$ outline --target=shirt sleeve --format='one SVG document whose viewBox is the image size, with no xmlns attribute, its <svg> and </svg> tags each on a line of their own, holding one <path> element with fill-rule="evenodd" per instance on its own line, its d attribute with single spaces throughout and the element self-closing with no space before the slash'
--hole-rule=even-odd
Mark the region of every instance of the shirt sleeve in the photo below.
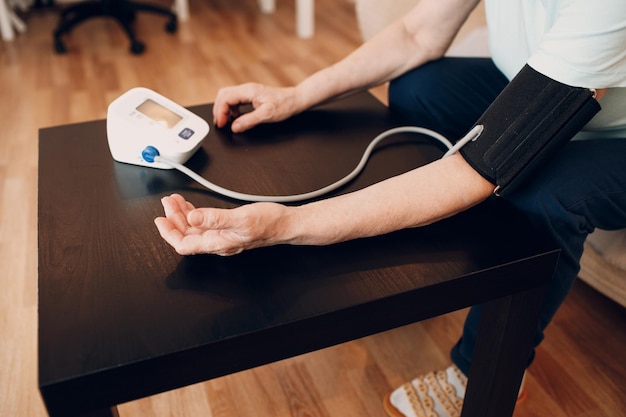
<svg viewBox="0 0 626 417">
<path fill-rule="evenodd" d="M 626 0 L 559 0 L 545 2 L 550 5 L 546 15 L 546 29 L 539 43 L 539 48 L 529 57 L 528 64 L 536 70 L 558 81 L 573 86 L 593 88 L 626 87 Z"/>
</svg>

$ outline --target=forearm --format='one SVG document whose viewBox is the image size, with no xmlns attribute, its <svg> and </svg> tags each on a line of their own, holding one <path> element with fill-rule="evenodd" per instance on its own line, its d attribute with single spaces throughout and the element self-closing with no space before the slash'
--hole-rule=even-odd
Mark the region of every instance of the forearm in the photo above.
<svg viewBox="0 0 626 417">
<path fill-rule="evenodd" d="M 166 216 L 156 218 L 155 223 L 162 237 L 182 255 L 205 253 L 232 255 L 248 249 L 281 244 L 306 245 L 326 245 L 359 238 L 384 234 L 400 229 L 425 225 L 450 216 L 466 209 L 487 198 L 493 191 L 494 187 L 469 166 L 460 155 L 456 154 L 353 193 L 296 207 L 291 207 L 274 203 L 260 203 L 244 205 L 234 209 L 196 208 L 179 194 L 162 198 Z"/>
<path fill-rule="evenodd" d="M 296 86 L 296 95 L 299 101 L 298 107 L 303 110 L 327 101 L 379 85 L 429 61 L 441 57 L 445 52 L 469 14 L 476 6 L 478 0 L 421 0 L 413 10 L 403 18 L 395 22 L 339 62 L 312 75 Z"/>
<path fill-rule="evenodd" d="M 406 228 L 427 225 L 460 212 L 484 200 L 493 192 L 494 186 L 478 174 L 457 154 L 395 177 L 353 193 L 288 209 L 279 229 L 278 243 L 284 243 L 304 245 L 324 245 L 364 237 L 379 235 Z"/>
</svg>

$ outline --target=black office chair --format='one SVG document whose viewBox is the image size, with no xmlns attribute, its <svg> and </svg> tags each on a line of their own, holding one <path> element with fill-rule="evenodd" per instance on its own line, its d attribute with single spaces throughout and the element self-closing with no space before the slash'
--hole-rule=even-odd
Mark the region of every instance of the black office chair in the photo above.
<svg viewBox="0 0 626 417">
<path fill-rule="evenodd" d="M 169 33 L 174 33 L 177 29 L 177 15 L 170 10 L 161 7 L 139 2 L 127 0 L 93 0 L 72 5 L 62 10 L 59 24 L 54 32 L 54 47 L 56 52 L 62 54 L 68 51 L 61 37 L 64 34 L 68 32 L 75 26 L 84 21 L 93 17 L 112 17 L 120 24 L 128 36 L 130 43 L 130 52 L 134 54 L 141 54 L 145 49 L 145 45 L 137 39 L 131 26 L 138 11 L 147 11 L 170 17 L 165 26 L 165 30 Z"/>
</svg>

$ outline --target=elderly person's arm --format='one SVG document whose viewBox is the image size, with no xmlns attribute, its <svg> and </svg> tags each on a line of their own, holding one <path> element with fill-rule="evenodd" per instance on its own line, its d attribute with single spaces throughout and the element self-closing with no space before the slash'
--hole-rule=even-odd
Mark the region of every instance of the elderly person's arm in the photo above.
<svg viewBox="0 0 626 417">
<path fill-rule="evenodd" d="M 196 208 L 179 195 L 165 197 L 162 202 L 165 210 L 165 217 L 158 217 L 155 222 L 162 237 L 181 255 L 211 253 L 221 255 L 232 255 L 251 248 L 281 244 L 308 245 L 325 245 L 358 238 L 383 234 L 410 227 L 422 226 L 456 214 L 486 199 L 495 188 L 467 164 L 460 155 L 456 154 L 398 176 L 394 177 L 353 193 L 293 207 L 272 203 L 257 203 L 244 205 L 234 209 Z"/>
<path fill-rule="evenodd" d="M 421 0 L 406 16 L 394 23 L 339 62 L 315 73 L 294 87 L 272 87 L 254 83 L 248 83 L 232 87 L 225 87 L 218 92 L 213 109 L 214 124 L 218 127 L 224 127 L 232 120 L 231 129 L 235 132 L 241 132 L 261 123 L 280 121 L 321 103 L 379 85 L 427 62 L 442 57 L 447 50 L 461 26 L 478 3 L 478 0 Z M 241 104 L 251 104 L 254 110 L 245 114 L 238 113 Z"/>
</svg>

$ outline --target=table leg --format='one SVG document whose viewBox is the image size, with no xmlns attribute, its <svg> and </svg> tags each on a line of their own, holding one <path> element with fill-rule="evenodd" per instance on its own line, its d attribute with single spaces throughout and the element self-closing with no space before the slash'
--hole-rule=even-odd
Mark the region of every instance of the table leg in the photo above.
<svg viewBox="0 0 626 417">
<path fill-rule="evenodd" d="M 532 290 L 501 298 L 484 304 L 465 398 L 462 416 L 501 417 L 512 416 L 521 382 L 533 344 L 534 335 L 546 288 L 544 286 Z"/>
<path fill-rule="evenodd" d="M 119 414 L 116 406 L 110 408 L 97 410 L 84 414 L 83 414 L 79 417 L 119 417 Z"/>
</svg>

